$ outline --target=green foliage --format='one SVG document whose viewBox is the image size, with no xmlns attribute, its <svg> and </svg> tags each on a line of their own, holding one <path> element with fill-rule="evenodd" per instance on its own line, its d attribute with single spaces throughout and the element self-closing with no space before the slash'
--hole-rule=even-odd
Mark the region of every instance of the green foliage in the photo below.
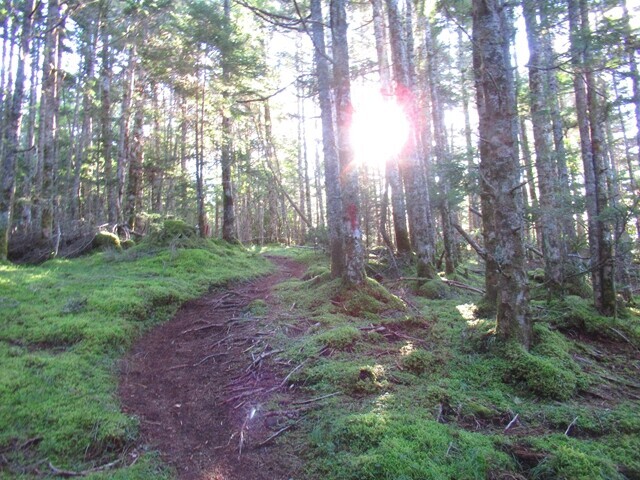
<svg viewBox="0 0 640 480">
<path fill-rule="evenodd" d="M 141 245 L 114 256 L 105 253 L 74 260 L 53 260 L 36 267 L 0 265 L 0 424 L 0 449 L 12 469 L 46 459 L 58 467 L 79 470 L 112 461 L 137 439 L 138 421 L 120 411 L 116 393 L 117 361 L 139 334 L 156 323 L 167 319 L 183 301 L 202 294 L 213 284 L 244 278 L 266 272 L 270 267 L 264 260 L 251 256 L 239 248 L 208 242 L 205 249 L 151 250 Z M 91 477 L 96 478 L 168 478 L 168 473 L 159 468 L 156 458 L 145 454 L 134 466 Z M 11 448 L 33 438 L 41 439 L 24 449 Z"/>
</svg>

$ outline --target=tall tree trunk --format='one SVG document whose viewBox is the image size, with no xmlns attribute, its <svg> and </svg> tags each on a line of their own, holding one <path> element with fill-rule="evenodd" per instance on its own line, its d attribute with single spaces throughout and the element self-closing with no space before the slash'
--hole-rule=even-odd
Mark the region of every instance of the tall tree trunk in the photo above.
<svg viewBox="0 0 640 480">
<path fill-rule="evenodd" d="M 232 120 L 230 112 L 230 105 L 225 105 L 222 117 L 221 176 L 222 174 L 223 206 L 223 229 L 222 238 L 228 242 L 237 242 L 234 202 L 234 196 L 232 180 L 232 162 L 233 158 L 232 147 Z M 226 104 L 231 101 L 228 89 L 231 87 L 230 82 L 230 59 L 222 58 L 223 95 Z M 230 11 L 230 0 L 224 0 L 224 11 L 226 22 L 231 22 Z"/>
<path fill-rule="evenodd" d="M 27 121 L 26 134 L 24 146 L 25 153 L 24 160 L 26 171 L 22 186 L 22 191 L 23 201 L 21 215 L 21 223 L 23 230 L 32 233 L 33 225 L 32 212 L 33 214 L 33 185 L 37 169 L 37 157 L 35 145 L 35 135 L 37 119 L 38 78 L 38 74 L 40 54 L 40 42 L 35 38 L 31 50 L 31 62 L 30 67 L 31 71 L 30 82 L 29 104 Z M 33 15 L 35 20 L 39 15 L 41 4 L 36 6 Z"/>
<path fill-rule="evenodd" d="M 49 0 L 48 4 L 45 41 L 44 47 L 41 104 L 41 125 L 40 136 L 42 140 L 42 185 L 41 196 L 42 200 L 40 221 L 41 237 L 46 240 L 50 240 L 53 234 L 55 191 L 54 179 L 56 160 L 56 144 L 58 121 L 57 108 L 58 100 L 57 96 L 58 92 L 57 84 L 59 80 L 58 49 L 61 24 L 59 0 Z"/>
<path fill-rule="evenodd" d="M 398 157 L 394 156 L 385 162 L 385 172 L 391 191 L 391 203 L 396 249 L 400 255 L 408 255 L 411 251 L 411 246 L 406 217 L 407 217 L 403 186 L 398 163 Z M 385 97 L 393 95 L 393 89 L 389 61 L 387 51 L 387 43 L 382 0 L 371 0 L 373 15 L 373 22 L 382 93 Z"/>
<path fill-rule="evenodd" d="M 428 187 L 423 168 L 421 156 L 423 152 L 421 144 L 420 126 L 417 101 L 414 89 L 413 75 L 407 49 L 407 39 L 403 30 L 396 0 L 387 0 L 391 49 L 396 90 L 395 94 L 410 121 L 411 130 L 407 144 L 403 152 L 401 170 L 404 181 L 409 221 L 413 246 L 417 259 L 417 274 L 419 278 L 435 278 L 437 274 L 434 264 L 435 254 L 435 245 Z"/>
<path fill-rule="evenodd" d="M 345 0 L 333 0 L 331 4 L 331 27 L 333 46 L 335 100 L 337 123 L 337 138 L 342 197 L 343 230 L 345 265 L 342 277 L 344 282 L 349 285 L 360 285 L 365 281 L 364 254 L 362 239 L 358 173 L 349 136 L 352 119 L 353 108 L 351 102 L 349 70 L 349 62 Z"/>
<path fill-rule="evenodd" d="M 431 102 L 431 117 L 435 142 L 435 154 L 440 173 L 441 200 L 439 205 L 444 248 L 445 268 L 445 273 L 449 275 L 454 273 L 456 265 L 455 258 L 455 237 L 452 224 L 450 198 L 450 183 L 449 174 L 446 170 L 450 162 L 447 141 L 447 134 L 444 119 L 443 107 L 441 103 L 438 88 L 441 82 L 437 72 L 439 67 L 436 52 L 436 47 L 428 18 L 425 22 L 425 47 L 427 56 L 426 71 L 426 80 L 428 85 Z"/>
<path fill-rule="evenodd" d="M 69 216 L 72 221 L 78 220 L 81 216 L 81 204 L 82 200 L 81 183 L 82 166 L 88 164 L 93 134 L 94 102 L 95 92 L 93 88 L 96 58 L 96 50 L 98 34 L 98 27 L 97 22 L 91 22 L 82 33 L 86 35 L 84 49 L 84 71 L 80 81 L 82 85 L 82 119 L 80 137 L 75 141 L 76 145 L 74 167 L 73 186 L 71 190 Z"/>
<path fill-rule="evenodd" d="M 111 106 L 111 87 L 112 69 L 111 60 L 110 37 L 108 27 L 109 18 L 108 13 L 110 2 L 109 0 L 103 0 L 101 4 L 102 11 L 100 29 L 100 34 L 102 41 L 102 49 L 101 56 L 102 64 L 100 74 L 101 108 L 101 143 L 102 155 L 104 163 L 104 176 L 107 210 L 107 219 L 110 224 L 117 223 L 116 196 L 116 182 L 113 174 L 112 143 Z"/>
<path fill-rule="evenodd" d="M 553 143 L 553 128 L 550 113 L 550 100 L 546 86 L 548 82 L 547 70 L 550 66 L 546 62 L 539 39 L 541 34 L 537 19 L 538 13 L 535 3 L 524 1 L 523 7 L 530 56 L 528 65 L 529 73 L 530 110 L 532 119 L 538 178 L 538 186 L 540 193 L 540 222 L 542 229 L 542 248 L 545 264 L 545 282 L 548 292 L 554 295 L 563 294 L 567 261 L 567 248 L 563 233 L 561 215 L 562 211 L 559 199 L 558 173 Z"/>
<path fill-rule="evenodd" d="M 510 59 L 504 46 L 504 39 L 508 34 L 503 3 L 498 0 L 473 0 L 474 73 L 476 77 L 477 99 L 480 127 L 480 173 L 484 184 L 483 195 L 488 201 L 483 201 L 483 227 L 486 235 L 493 237 L 491 242 L 484 242 L 488 257 L 494 258 L 492 267 L 497 268 L 497 335 L 505 340 L 514 339 L 528 348 L 531 340 L 531 327 L 528 315 L 528 290 L 525 263 L 523 207 L 517 140 L 514 129 L 516 115 Z"/>
<path fill-rule="evenodd" d="M 616 311 L 612 233 L 606 220 L 601 217 L 607 207 L 608 201 L 603 151 L 603 135 L 599 117 L 600 111 L 595 86 L 594 75 L 591 69 L 588 44 L 590 33 L 586 3 L 578 0 L 568 0 L 572 62 L 576 72 L 574 76 L 574 88 L 576 100 L 576 109 L 580 134 L 582 158 L 584 170 L 589 239 L 591 258 L 591 275 L 594 292 L 594 303 L 599 312 L 606 315 L 615 315 Z"/>
<path fill-rule="evenodd" d="M 2 177 L 0 184 L 0 260 L 7 260 L 9 233 L 11 229 L 13 208 L 13 202 L 15 190 L 16 165 L 20 126 L 22 115 L 22 104 L 24 95 L 25 69 L 26 57 L 29 52 L 29 46 L 31 34 L 33 7 L 33 0 L 25 0 L 23 8 L 23 15 L 21 36 L 15 80 L 14 90 L 3 131 L 4 143 L 4 157 L 2 161 Z"/>
<path fill-rule="evenodd" d="M 131 142 L 128 157 L 128 180 L 126 194 L 126 205 L 124 211 L 124 216 L 129 227 L 134 230 L 139 227 L 139 223 L 142 206 L 142 193 L 144 146 L 144 108 L 145 96 L 144 85 L 142 81 L 138 81 L 135 88 L 136 92 L 135 97 L 134 117 Z"/>
<path fill-rule="evenodd" d="M 321 116 L 322 136 L 324 160 L 327 219 L 329 237 L 332 275 L 336 277 L 341 276 L 344 270 L 344 251 L 342 231 L 342 196 L 340 182 L 340 168 L 334 124 L 333 108 L 331 98 L 331 83 L 329 60 L 326 54 L 324 31 L 324 21 L 322 10 L 321 0 L 311 0 L 310 7 L 314 48 L 314 57 L 318 82 L 318 92 Z"/>
<path fill-rule="evenodd" d="M 120 114 L 119 127 L 118 147 L 116 173 L 116 215 L 118 223 L 122 223 L 128 220 L 125 215 L 125 175 L 128 168 L 130 147 L 130 127 L 131 107 L 135 81 L 135 67 L 137 60 L 137 55 L 134 47 L 130 47 L 128 54 L 128 63 L 123 78 L 123 95 Z"/>
</svg>

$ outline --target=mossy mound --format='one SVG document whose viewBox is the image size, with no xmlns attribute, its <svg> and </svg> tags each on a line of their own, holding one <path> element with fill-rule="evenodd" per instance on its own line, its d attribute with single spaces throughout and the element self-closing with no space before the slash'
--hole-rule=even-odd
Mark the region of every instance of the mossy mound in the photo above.
<svg viewBox="0 0 640 480">
<path fill-rule="evenodd" d="M 364 317 L 370 315 L 374 316 L 386 311 L 394 310 L 405 311 L 406 307 L 405 303 L 398 297 L 389 292 L 386 288 L 373 279 L 367 278 L 364 284 L 360 286 L 351 288 L 342 288 L 334 299 L 335 303 L 341 305 L 344 311 L 342 312 L 354 317 Z"/>
<path fill-rule="evenodd" d="M 433 364 L 435 363 L 435 357 L 432 353 L 423 349 L 416 349 L 402 357 L 402 366 L 407 370 L 418 375 L 428 371 L 433 368 Z"/>
<path fill-rule="evenodd" d="M 632 314 L 623 320 L 600 315 L 589 301 L 577 296 L 568 296 L 549 305 L 549 321 L 552 326 L 564 332 L 575 331 L 583 333 L 594 338 L 604 338 L 616 341 L 626 341 L 622 334 L 636 345 L 640 344 L 640 318 Z"/>
<path fill-rule="evenodd" d="M 118 236 L 112 233 L 108 232 L 98 232 L 95 236 L 92 242 L 92 249 L 102 251 L 111 249 L 121 251 L 122 247 Z"/>
<path fill-rule="evenodd" d="M 121 245 L 124 250 L 126 250 L 135 246 L 136 244 L 134 240 L 132 239 L 128 239 L 121 242 Z"/>
<path fill-rule="evenodd" d="M 165 220 L 160 227 L 153 230 L 144 240 L 147 245 L 160 246 L 191 247 L 197 247 L 200 240 L 198 237 L 196 228 L 187 224 L 181 220 Z"/>
<path fill-rule="evenodd" d="M 435 278 L 424 283 L 420 285 L 417 289 L 416 293 L 420 296 L 431 300 L 444 299 L 448 298 L 448 294 L 449 294 L 447 286 L 441 279 Z"/>
<path fill-rule="evenodd" d="M 578 385 L 578 377 L 573 369 L 567 367 L 567 362 L 563 362 L 556 359 L 525 351 L 520 345 L 510 344 L 504 348 L 503 354 L 508 363 L 505 381 L 518 385 L 527 391 L 543 399 L 562 400 L 567 400 L 576 392 Z"/>
</svg>

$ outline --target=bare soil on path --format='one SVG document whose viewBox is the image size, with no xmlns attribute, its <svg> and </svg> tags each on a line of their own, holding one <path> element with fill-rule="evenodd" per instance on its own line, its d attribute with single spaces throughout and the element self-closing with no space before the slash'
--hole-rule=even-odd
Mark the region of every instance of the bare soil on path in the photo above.
<svg viewBox="0 0 640 480">
<path fill-rule="evenodd" d="M 276 362 L 278 352 L 270 343 L 269 323 L 280 307 L 271 295 L 273 287 L 286 279 L 301 276 L 306 267 L 290 259 L 273 257 L 271 261 L 278 267 L 276 272 L 249 282 L 231 285 L 208 294 L 181 307 L 173 319 L 157 327 L 139 339 L 122 363 L 119 392 L 124 411 L 140 418 L 141 448 L 157 449 L 165 462 L 175 468 L 178 478 L 188 480 L 275 480 L 292 478 L 301 464 L 295 455 L 278 447 L 276 442 L 268 439 L 283 429 L 281 419 L 266 414 L 262 408 L 273 394 L 286 388 L 285 376 L 294 366 L 279 366 Z M 257 299 L 265 300 L 268 311 L 264 316 L 254 315 L 246 308 Z"/>
</svg>

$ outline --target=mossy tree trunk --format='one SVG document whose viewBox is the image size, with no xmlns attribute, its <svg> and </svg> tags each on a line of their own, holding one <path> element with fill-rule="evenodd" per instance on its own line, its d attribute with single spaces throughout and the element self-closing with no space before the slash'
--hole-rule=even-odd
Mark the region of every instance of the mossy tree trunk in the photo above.
<svg viewBox="0 0 640 480">
<path fill-rule="evenodd" d="M 481 154 L 480 173 L 483 180 L 483 226 L 485 233 L 487 255 L 492 261 L 487 263 L 487 267 L 498 270 L 493 272 L 495 285 L 487 285 L 487 289 L 495 287 L 497 314 L 497 335 L 504 340 L 516 340 L 528 348 L 531 341 L 531 327 L 528 313 L 528 290 L 525 264 L 523 203 L 516 129 L 516 114 L 512 72 L 508 50 L 505 46 L 505 39 L 509 34 L 502 0 L 473 0 L 474 71 L 476 79 Z"/>
</svg>

